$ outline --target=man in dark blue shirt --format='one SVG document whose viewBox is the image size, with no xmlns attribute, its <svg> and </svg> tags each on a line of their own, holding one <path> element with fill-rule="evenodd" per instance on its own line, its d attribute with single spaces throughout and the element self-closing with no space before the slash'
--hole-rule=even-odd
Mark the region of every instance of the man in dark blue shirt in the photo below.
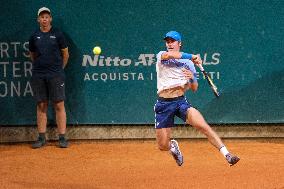
<svg viewBox="0 0 284 189">
<path fill-rule="evenodd" d="M 65 79 L 64 68 L 68 61 L 69 56 L 68 47 L 64 36 L 62 32 L 51 25 L 52 19 L 51 12 L 47 7 L 43 7 L 38 10 L 38 16 L 37 20 L 40 27 L 31 36 L 29 40 L 29 46 L 30 56 L 33 63 L 32 76 L 31 83 L 34 95 L 37 102 L 37 126 L 39 134 L 37 141 L 31 146 L 34 148 L 40 148 L 46 144 L 45 131 L 46 133 L 47 118 L 48 102 L 50 101 L 53 103 L 56 115 L 56 120 L 59 136 L 59 146 L 63 148 L 68 147 L 68 143 L 65 137 L 66 129 L 66 114 L 64 102 L 65 98 Z"/>
</svg>

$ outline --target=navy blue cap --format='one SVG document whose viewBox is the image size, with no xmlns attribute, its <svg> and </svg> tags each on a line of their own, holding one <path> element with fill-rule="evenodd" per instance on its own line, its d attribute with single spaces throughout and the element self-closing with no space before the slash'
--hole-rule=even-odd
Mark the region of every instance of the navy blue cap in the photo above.
<svg viewBox="0 0 284 189">
<path fill-rule="evenodd" d="M 165 35 L 164 40 L 167 38 L 171 38 L 177 41 L 181 41 L 181 34 L 176 31 L 170 31 Z"/>
</svg>

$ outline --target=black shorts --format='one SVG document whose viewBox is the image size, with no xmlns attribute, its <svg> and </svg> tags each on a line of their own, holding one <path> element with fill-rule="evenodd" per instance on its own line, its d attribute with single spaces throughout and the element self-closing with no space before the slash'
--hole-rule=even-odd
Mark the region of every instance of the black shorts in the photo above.
<svg viewBox="0 0 284 189">
<path fill-rule="evenodd" d="M 31 82 L 31 86 L 33 91 L 33 95 L 37 102 L 48 101 L 57 102 L 66 100 L 65 99 L 65 77 L 61 76 L 56 76 L 51 78 L 45 79 L 36 77 L 32 77 Z"/>
</svg>

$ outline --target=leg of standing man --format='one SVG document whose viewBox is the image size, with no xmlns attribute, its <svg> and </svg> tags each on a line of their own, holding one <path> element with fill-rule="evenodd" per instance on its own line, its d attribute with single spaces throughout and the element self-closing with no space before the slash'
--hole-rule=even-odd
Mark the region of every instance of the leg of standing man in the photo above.
<svg viewBox="0 0 284 189">
<path fill-rule="evenodd" d="M 37 140 L 33 145 L 32 143 L 32 148 L 39 148 L 45 145 L 46 143 L 45 133 L 46 133 L 47 118 L 48 102 L 46 101 L 42 101 L 44 102 L 38 102 L 37 105 L 37 127 L 39 135 Z"/>
<path fill-rule="evenodd" d="M 54 104 L 54 108 L 56 116 L 56 120 L 59 136 L 59 146 L 62 148 L 67 148 L 68 146 L 68 142 L 65 137 L 66 129 L 66 113 L 65 108 L 64 101 L 59 101 L 61 102 L 55 102 Z"/>
</svg>

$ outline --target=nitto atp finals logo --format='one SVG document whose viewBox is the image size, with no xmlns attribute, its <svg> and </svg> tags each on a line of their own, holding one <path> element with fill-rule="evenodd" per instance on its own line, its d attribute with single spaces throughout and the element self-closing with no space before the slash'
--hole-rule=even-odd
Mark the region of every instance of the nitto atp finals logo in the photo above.
<svg viewBox="0 0 284 189">
<path fill-rule="evenodd" d="M 126 81 L 139 81 L 152 80 L 156 79 L 156 69 L 155 71 L 156 55 L 154 54 L 141 54 L 134 60 L 129 58 L 113 57 L 107 56 L 107 57 L 100 55 L 83 55 L 82 61 L 82 65 L 85 69 L 85 72 L 83 80 L 86 82 L 97 81 L 95 82 Z M 205 53 L 201 57 L 203 60 L 203 65 L 218 65 L 220 62 L 220 53 L 215 53 L 211 54 Z M 209 76 L 213 79 L 220 79 L 220 72 L 212 72 L 208 71 Z M 199 72 L 197 72 L 197 76 L 199 77 Z"/>
<path fill-rule="evenodd" d="M 99 55 L 89 56 L 91 55 L 83 55 L 82 66 L 87 68 L 84 77 L 84 81 L 101 81 L 105 82 L 110 81 L 136 81 L 153 80 L 153 76 L 155 72 L 154 65 L 156 61 L 155 54 L 140 54 L 135 62 L 134 60 L 128 58 L 112 57 L 107 57 Z M 145 69 L 151 69 L 150 73 L 145 71 Z"/>
</svg>

